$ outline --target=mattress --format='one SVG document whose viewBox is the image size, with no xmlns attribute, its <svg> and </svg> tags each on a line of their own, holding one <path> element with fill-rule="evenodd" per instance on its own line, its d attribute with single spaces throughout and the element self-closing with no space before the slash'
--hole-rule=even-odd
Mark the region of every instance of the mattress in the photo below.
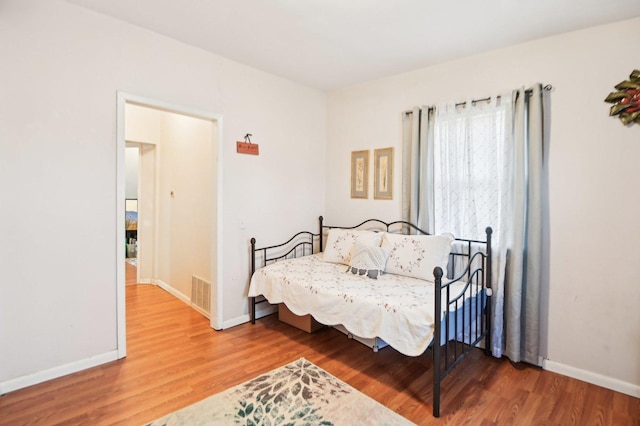
<svg viewBox="0 0 640 426">
<path fill-rule="evenodd" d="M 409 356 L 419 356 L 427 349 L 434 337 L 434 283 L 428 281 L 392 274 L 384 274 L 375 279 L 349 273 L 345 265 L 322 261 L 322 253 L 276 262 L 258 270 L 252 275 L 248 297 L 264 296 L 271 303 L 285 303 L 290 310 L 297 315 L 311 314 L 317 321 L 326 325 L 343 325 L 351 334 L 367 339 L 380 338 L 400 352 Z M 449 317 L 467 315 L 476 316 L 475 296 L 469 287 L 465 304 L 460 304 L 457 312 L 451 312 Z M 453 283 L 451 287 L 451 295 L 460 293 L 465 285 L 461 283 Z M 464 333 L 449 327 L 449 338 L 461 337 Z M 446 299 L 443 293 L 443 310 Z"/>
</svg>

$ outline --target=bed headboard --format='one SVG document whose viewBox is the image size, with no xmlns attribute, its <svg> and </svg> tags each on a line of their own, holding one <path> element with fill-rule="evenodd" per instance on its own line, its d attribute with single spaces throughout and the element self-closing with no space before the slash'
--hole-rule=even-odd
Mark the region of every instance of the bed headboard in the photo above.
<svg viewBox="0 0 640 426">
<path fill-rule="evenodd" d="M 414 234 L 431 235 L 414 224 L 404 221 L 398 221 L 388 222 L 378 219 L 368 219 L 354 226 L 338 226 L 326 225 L 323 223 L 324 219 L 321 215 L 319 218 L 319 251 L 322 251 L 324 247 L 324 233 L 330 229 L 361 229 L 402 234 Z M 485 241 L 461 238 L 456 238 L 450 255 L 450 265 L 456 265 L 457 261 L 462 261 L 464 265 L 472 265 L 474 254 L 480 251 L 484 251 L 488 255 L 491 250 L 491 241 L 492 229 L 488 226 L 485 231 L 487 236 Z M 450 275 L 445 272 L 448 272 L 457 276 L 459 271 L 451 270 L 453 271 L 445 271 L 444 275 Z M 491 267 L 487 264 L 487 271 L 490 275 Z M 488 279 L 488 287 L 490 288 L 491 279 Z M 487 256 L 490 263 L 491 256 Z"/>
<path fill-rule="evenodd" d="M 252 254 L 251 259 L 252 265 L 251 269 L 252 273 L 256 271 L 256 255 L 261 255 L 262 261 L 262 268 L 269 263 L 289 258 L 293 258 L 313 254 L 317 252 L 314 248 L 314 242 L 319 239 L 321 240 L 321 236 L 308 231 L 301 231 L 294 235 L 287 241 L 280 244 L 264 247 L 256 248 L 256 239 L 252 237 L 250 241 Z"/>
<path fill-rule="evenodd" d="M 369 219 L 353 226 L 339 226 L 325 225 L 323 216 L 318 217 L 319 224 L 318 233 L 307 231 L 298 232 L 287 241 L 280 244 L 264 247 L 256 248 L 256 242 L 255 238 L 251 238 L 250 242 L 251 246 L 252 274 L 256 269 L 257 257 L 261 259 L 261 268 L 272 262 L 289 258 L 293 258 L 322 252 L 324 248 L 324 236 L 327 231 L 332 228 L 345 229 L 362 229 L 384 232 L 403 234 L 415 233 L 428 235 L 428 233 L 413 224 L 403 221 L 386 222 L 378 219 Z"/>
<path fill-rule="evenodd" d="M 261 268 L 274 261 L 308 255 L 324 251 L 324 233 L 333 228 L 342 229 L 359 229 L 402 234 L 418 234 L 429 235 L 429 233 L 409 222 L 403 221 L 388 222 L 378 219 L 368 219 L 354 226 L 345 226 L 325 225 L 323 216 L 318 217 L 318 233 L 307 231 L 299 232 L 283 243 L 265 247 L 256 248 L 256 239 L 251 237 L 251 273 L 255 272 L 257 265 L 257 258 L 261 259 Z M 451 264 L 455 266 L 456 260 L 461 260 L 466 264 L 471 263 L 472 254 L 480 250 L 491 251 L 491 227 L 486 228 L 488 238 L 484 241 L 460 238 L 456 238 L 451 253 Z M 486 246 L 486 250 L 481 248 Z M 489 273 L 491 268 L 487 268 Z M 488 256 L 490 262 L 491 256 Z"/>
<path fill-rule="evenodd" d="M 338 229 L 361 229 L 402 234 L 408 234 L 412 233 L 428 235 L 430 234 L 415 225 L 405 221 L 386 222 L 379 219 L 368 219 L 354 226 L 340 226 L 324 225 L 322 216 L 319 217 L 320 237 L 320 252 L 323 248 L 323 235 L 325 230 L 337 228 Z"/>
</svg>

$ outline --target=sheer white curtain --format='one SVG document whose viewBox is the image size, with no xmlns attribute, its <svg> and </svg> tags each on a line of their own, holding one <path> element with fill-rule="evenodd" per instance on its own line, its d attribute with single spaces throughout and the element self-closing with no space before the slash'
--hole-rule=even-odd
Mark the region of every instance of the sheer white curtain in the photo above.
<svg viewBox="0 0 640 426">
<path fill-rule="evenodd" d="M 505 354 L 512 360 L 539 364 L 539 301 L 542 223 L 541 203 L 544 196 L 541 184 L 543 169 L 542 88 L 537 84 L 529 94 L 523 89 L 484 101 L 442 105 L 432 108 L 417 108 L 403 117 L 403 219 L 419 223 L 430 233 L 451 232 L 458 237 L 483 240 L 485 227 L 491 226 L 494 231 L 492 350 L 494 356 L 499 357 Z"/>
<path fill-rule="evenodd" d="M 496 235 L 501 228 L 507 214 L 501 208 L 509 196 L 512 179 L 510 172 L 513 142 L 511 129 L 512 119 L 511 95 L 507 94 L 486 101 L 444 105 L 437 108 L 434 137 L 434 229 L 438 232 L 452 232 L 462 237 L 472 239 L 484 239 L 486 226 L 492 226 Z"/>
</svg>

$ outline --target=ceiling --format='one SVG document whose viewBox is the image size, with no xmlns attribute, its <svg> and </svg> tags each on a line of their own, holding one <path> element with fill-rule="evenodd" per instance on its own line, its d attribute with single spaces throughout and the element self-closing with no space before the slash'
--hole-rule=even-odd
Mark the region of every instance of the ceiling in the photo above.
<svg viewBox="0 0 640 426">
<path fill-rule="evenodd" d="M 65 0 L 71 3 L 99 12 L 276 75 L 322 90 L 330 90 L 424 67 L 456 58 L 573 30 L 640 16 L 640 0 L 134 0 Z"/>
</svg>

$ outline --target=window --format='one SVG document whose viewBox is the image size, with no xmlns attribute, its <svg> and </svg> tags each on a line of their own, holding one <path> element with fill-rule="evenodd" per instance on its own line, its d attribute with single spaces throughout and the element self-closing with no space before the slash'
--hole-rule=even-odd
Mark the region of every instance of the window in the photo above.
<svg viewBox="0 0 640 426">
<path fill-rule="evenodd" d="M 452 105 L 439 109 L 434 120 L 434 229 L 436 233 L 449 232 L 471 238 L 484 239 L 486 226 L 501 223 L 500 216 L 503 204 L 508 198 L 509 185 L 505 185 L 505 180 L 509 179 L 511 166 L 510 162 L 504 160 L 512 157 L 512 145 L 508 140 L 511 136 L 511 104 L 509 99 L 502 101 L 494 99 L 490 102 L 468 103 L 461 105 Z"/>
</svg>

